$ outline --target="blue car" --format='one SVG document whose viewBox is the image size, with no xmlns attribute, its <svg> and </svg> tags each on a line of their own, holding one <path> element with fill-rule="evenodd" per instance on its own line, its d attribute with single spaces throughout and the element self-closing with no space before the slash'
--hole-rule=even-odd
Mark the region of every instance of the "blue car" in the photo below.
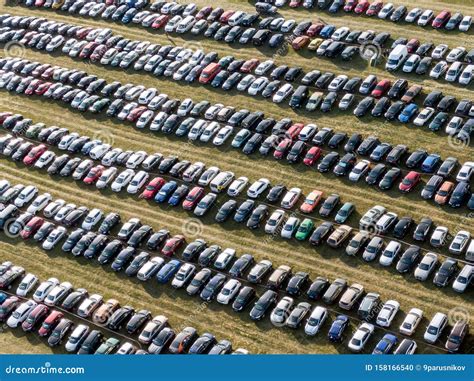
<svg viewBox="0 0 474 381">
<path fill-rule="evenodd" d="M 336 28 L 334 25 L 326 25 L 320 32 L 320 36 L 323 38 L 328 38 L 332 35 Z"/>
<path fill-rule="evenodd" d="M 474 192 L 471 196 L 469 201 L 468 202 L 467 206 L 470 210 L 474 210 Z"/>
<path fill-rule="evenodd" d="M 173 206 L 177 206 L 184 198 L 187 194 L 189 190 L 189 186 L 182 184 L 176 189 L 168 201 L 168 204 Z"/>
<path fill-rule="evenodd" d="M 164 185 L 156 195 L 154 199 L 156 202 L 161 203 L 166 202 L 173 192 L 177 189 L 178 185 L 175 181 L 170 181 Z"/>
<path fill-rule="evenodd" d="M 430 173 L 434 172 L 434 171 L 441 159 L 440 155 L 436 154 L 430 154 L 423 162 L 421 167 L 422 171 L 426 173 Z"/>
<path fill-rule="evenodd" d="M 0 304 L 2 304 L 8 297 L 8 295 L 2 292 L 0 292 Z"/>
<path fill-rule="evenodd" d="M 372 353 L 373 354 L 388 354 L 392 352 L 393 348 L 397 345 L 398 341 L 397 337 L 392 334 L 385 334 L 381 340 L 378 343 L 374 349 Z"/>
<path fill-rule="evenodd" d="M 338 342 L 342 340 L 343 336 L 343 334 L 349 323 L 349 318 L 345 315 L 339 315 L 332 324 L 328 333 L 328 339 L 333 342 Z"/>
<path fill-rule="evenodd" d="M 180 268 L 181 264 L 178 260 L 171 260 L 162 267 L 156 276 L 157 281 L 162 284 L 166 283 L 170 281 Z"/>
<path fill-rule="evenodd" d="M 127 24 L 131 22 L 134 17 L 138 12 L 139 11 L 135 8 L 130 8 L 124 15 L 122 18 L 121 22 L 124 24 Z"/>
<path fill-rule="evenodd" d="M 414 116 L 418 111 L 418 107 L 415 103 L 411 103 L 404 108 L 402 112 L 398 117 L 398 120 L 403 123 L 408 123 Z"/>
<path fill-rule="evenodd" d="M 337 13 L 341 7 L 345 4 L 345 0 L 335 0 L 331 5 L 328 10 L 331 13 Z"/>
</svg>

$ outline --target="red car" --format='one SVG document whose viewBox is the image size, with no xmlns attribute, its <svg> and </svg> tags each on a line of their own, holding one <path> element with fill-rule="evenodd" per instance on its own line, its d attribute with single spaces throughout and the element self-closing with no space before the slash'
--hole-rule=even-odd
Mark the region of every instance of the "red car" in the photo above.
<svg viewBox="0 0 474 381">
<path fill-rule="evenodd" d="M 35 6 L 38 7 L 43 7 L 46 1 L 47 0 L 36 0 L 35 2 Z"/>
<path fill-rule="evenodd" d="M 82 28 L 77 31 L 76 34 L 76 38 L 81 40 L 85 39 L 88 34 L 94 29 L 90 27 L 85 27 L 87 28 Z"/>
<path fill-rule="evenodd" d="M 43 337 L 48 336 L 59 322 L 64 316 L 65 315 L 61 312 L 55 310 L 51 312 L 45 320 L 42 325 L 38 331 L 39 336 Z"/>
<path fill-rule="evenodd" d="M 301 6 L 302 2 L 302 0 L 291 0 L 289 4 L 290 7 L 292 8 L 296 8 L 300 6 Z"/>
<path fill-rule="evenodd" d="M 360 14 L 364 13 L 368 10 L 369 6 L 370 5 L 368 0 L 361 0 L 357 5 L 354 10 L 354 11 L 356 14 Z"/>
<path fill-rule="evenodd" d="M 9 298 L 4 301 L 1 305 L 0 312 L 0 322 L 2 322 L 6 321 L 11 312 L 17 308 L 20 303 L 20 299 L 18 297 L 14 296 L 10 296 Z"/>
<path fill-rule="evenodd" d="M 155 196 L 166 182 L 163 178 L 159 177 L 156 177 L 150 181 L 141 195 L 142 198 L 149 200 L 149 199 L 153 199 Z"/>
<path fill-rule="evenodd" d="M 40 145 L 33 147 L 25 157 L 24 156 L 23 162 L 25 165 L 30 166 L 34 164 L 39 158 L 47 149 L 47 148 L 44 144 L 40 144 Z"/>
<path fill-rule="evenodd" d="M 367 16 L 372 16 L 377 15 L 382 8 L 383 6 L 383 1 L 379 0 L 377 0 L 370 4 L 370 5 L 366 13 Z"/>
<path fill-rule="evenodd" d="M 31 74 L 34 77 L 38 77 L 43 75 L 46 70 L 51 69 L 51 65 L 47 64 L 42 64 L 35 68 Z"/>
<path fill-rule="evenodd" d="M 228 10 L 224 12 L 223 12 L 219 19 L 220 22 L 223 23 L 227 23 L 232 16 L 232 15 L 236 12 L 232 10 Z"/>
<path fill-rule="evenodd" d="M 324 193 L 318 190 L 314 190 L 310 193 L 309 193 L 304 202 L 300 207 L 300 211 L 304 213 L 311 213 L 318 205 L 321 201 Z"/>
<path fill-rule="evenodd" d="M 413 53 L 419 46 L 420 45 L 420 41 L 418 39 L 414 38 L 409 40 L 406 46 L 409 53 Z"/>
<path fill-rule="evenodd" d="M 169 19 L 169 16 L 167 15 L 161 15 L 153 22 L 152 27 L 154 29 L 159 29 L 165 26 Z"/>
<path fill-rule="evenodd" d="M 306 32 L 306 35 L 310 37 L 314 37 L 320 34 L 318 33 L 323 29 L 325 25 L 321 23 L 316 23 L 318 24 L 313 24 L 310 26 Z"/>
<path fill-rule="evenodd" d="M 273 154 L 274 158 L 277 159 L 281 159 L 285 156 L 292 144 L 292 140 L 288 138 L 286 138 L 280 142 L 276 148 Z"/>
<path fill-rule="evenodd" d="M 303 161 L 304 164 L 308 166 L 313 166 L 317 161 L 320 158 L 322 151 L 320 147 L 313 147 L 309 149 Z"/>
<path fill-rule="evenodd" d="M 29 313 L 27 319 L 22 323 L 22 327 L 23 331 L 28 332 L 30 332 L 45 318 L 49 311 L 48 307 L 42 304 L 39 304 Z"/>
<path fill-rule="evenodd" d="M 50 67 L 46 69 L 45 69 L 43 73 L 41 74 L 41 78 L 47 80 L 52 78 L 55 70 L 56 70 L 56 67 Z"/>
<path fill-rule="evenodd" d="M 343 8 L 345 12 L 352 12 L 354 10 L 358 3 L 358 0 L 348 0 L 344 6 L 344 8 Z"/>
<path fill-rule="evenodd" d="M 258 59 L 254 58 L 249 60 L 248 60 L 241 66 L 240 71 L 243 73 L 249 73 L 255 69 L 258 65 L 260 61 Z"/>
<path fill-rule="evenodd" d="M 390 88 L 391 86 L 391 81 L 389 80 L 385 79 L 380 81 L 379 81 L 375 88 L 374 89 L 371 94 L 371 96 L 375 98 L 379 98 L 385 94 Z"/>
<path fill-rule="evenodd" d="M 24 94 L 29 95 L 33 95 L 38 87 L 42 84 L 43 84 L 43 81 L 38 79 L 34 79 L 27 88 L 24 93 Z"/>
<path fill-rule="evenodd" d="M 405 177 L 402 181 L 399 186 L 399 190 L 407 193 L 411 191 L 420 181 L 421 177 L 421 174 L 415 171 L 410 171 Z"/>
<path fill-rule="evenodd" d="M 433 21 L 432 23 L 432 27 L 438 29 L 442 28 L 448 21 L 451 17 L 451 13 L 449 11 L 445 10 L 443 10 L 443 11 L 439 13 Z"/>
<path fill-rule="evenodd" d="M 50 82 L 47 82 L 43 83 L 36 88 L 35 93 L 36 95 L 40 95 L 40 96 L 47 92 L 50 87 L 52 86 L 52 83 Z"/>
<path fill-rule="evenodd" d="M 13 113 L 9 112 L 1 112 L 0 115 L 0 124 L 4 124 L 2 123 L 9 117 L 13 115 Z"/>
<path fill-rule="evenodd" d="M 132 110 L 127 117 L 127 120 L 131 122 L 136 122 L 142 114 L 146 111 L 147 111 L 147 107 L 145 106 L 139 106 Z"/>
<path fill-rule="evenodd" d="M 162 254 L 167 256 L 170 257 L 184 244 L 185 240 L 185 238 L 181 235 L 176 235 L 176 236 L 169 238 L 166 242 L 164 246 L 161 251 Z"/>
<path fill-rule="evenodd" d="M 304 124 L 302 123 L 295 123 L 285 132 L 285 136 L 290 139 L 293 140 L 298 136 L 304 127 Z"/>
<path fill-rule="evenodd" d="M 196 15 L 196 19 L 199 20 L 206 18 L 209 16 L 213 9 L 211 6 L 204 6 Z"/>
<path fill-rule="evenodd" d="M 106 45 L 104 44 L 102 44 L 96 47 L 91 55 L 91 61 L 94 62 L 99 62 L 102 57 L 108 49 Z"/>
<path fill-rule="evenodd" d="M 101 165 L 98 165 L 98 166 L 91 168 L 86 176 L 83 181 L 86 184 L 93 184 L 99 179 L 103 172 L 105 168 Z"/>
<path fill-rule="evenodd" d="M 36 216 L 30 220 L 20 234 L 23 239 L 27 239 L 29 238 L 36 233 L 41 226 L 44 222 L 44 219 L 40 217 Z"/>
<path fill-rule="evenodd" d="M 204 195 L 204 188 L 197 186 L 195 186 L 188 194 L 182 204 L 182 207 L 186 210 L 190 210 L 194 208 L 198 203 Z"/>
<path fill-rule="evenodd" d="M 91 42 L 90 42 L 86 45 L 84 47 L 81 51 L 79 55 L 79 58 L 85 59 L 90 57 L 92 53 L 99 44 L 97 42 L 93 41 Z"/>
</svg>

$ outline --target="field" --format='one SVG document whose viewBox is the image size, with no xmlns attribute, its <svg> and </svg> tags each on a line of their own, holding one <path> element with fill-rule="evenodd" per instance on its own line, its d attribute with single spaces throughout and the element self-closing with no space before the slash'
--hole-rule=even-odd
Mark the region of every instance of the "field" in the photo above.
<svg viewBox="0 0 474 381">
<path fill-rule="evenodd" d="M 340 250 L 334 251 L 326 247 L 314 248 L 305 243 L 266 238 L 262 230 L 254 232 L 232 222 L 218 225 L 210 215 L 198 224 L 182 209 L 165 207 L 108 191 L 101 192 L 69 179 L 50 177 L 43 172 L 26 168 L 2 157 L 0 164 L 1 177 L 16 183 L 33 184 L 59 198 L 82 205 L 120 212 L 123 220 L 137 216 L 157 230 L 165 227 L 175 234 L 182 233 L 192 240 L 194 231 L 209 242 L 236 249 L 238 254 L 251 253 L 257 260 L 270 259 L 274 265 L 288 264 L 295 270 L 309 270 L 311 277 L 324 276 L 332 280 L 339 277 L 364 285 L 368 291 L 380 293 L 383 300 L 394 299 L 400 301 L 404 313 L 413 307 L 420 307 L 428 318 L 438 311 L 454 314 L 461 312 L 473 316 L 474 308 L 472 292 L 458 296 L 450 288 L 438 289 L 431 282 L 419 283 L 411 276 L 400 276 L 393 268 L 385 269 L 376 263 L 368 264 L 358 258 L 349 258 Z M 219 150 L 211 145 L 193 144 L 176 138 L 139 130 L 107 118 L 83 114 L 53 102 L 9 94 L 3 90 L 0 94 L 0 110 L 17 112 L 38 122 L 66 127 L 72 131 L 102 139 L 119 148 L 178 155 L 183 159 L 203 162 L 254 180 L 264 176 L 277 183 L 300 187 L 305 194 L 314 189 L 340 194 L 342 201 L 355 202 L 357 212 L 351 217 L 350 224 L 355 226 L 363 213 L 375 204 L 384 205 L 401 216 L 410 215 L 418 221 L 425 216 L 432 217 L 436 225 L 446 225 L 452 233 L 462 229 L 474 231 L 474 218 L 465 208 L 458 210 L 437 207 L 431 202 L 424 201 L 416 194 L 402 195 L 396 190 L 384 193 L 360 183 L 354 186 L 348 180 L 315 171 L 301 165 L 292 166 L 255 154 L 249 157 L 227 146 Z M 173 327 L 195 326 L 199 332 L 212 332 L 220 339 L 230 339 L 235 347 L 243 347 L 254 353 L 346 353 L 346 346 L 330 344 L 323 334 L 311 339 L 305 336 L 301 329 L 296 332 L 274 328 L 268 319 L 255 325 L 246 314 L 239 315 L 216 303 L 204 304 L 200 299 L 188 297 L 185 293 L 149 282 L 145 285 L 87 260 L 74 258 L 58 251 L 48 254 L 31 244 L 1 236 L 0 244 L 0 261 L 9 260 L 44 279 L 53 276 L 108 298 L 113 297 L 126 304 L 168 316 Z M 444 157 L 455 156 L 462 162 L 473 158 L 472 142 L 468 147 L 451 144 L 443 133 L 435 134 L 426 129 L 368 118 L 356 119 L 353 115 L 334 112 L 330 114 L 295 112 L 286 106 L 282 107 L 265 100 L 197 85 L 187 86 L 148 75 L 107 68 L 72 59 L 61 54 L 52 55 L 28 49 L 23 52 L 25 58 L 87 71 L 107 80 L 153 86 L 172 97 L 181 99 L 192 97 L 194 101 L 207 100 L 253 111 L 259 109 L 275 119 L 290 117 L 295 120 L 350 133 L 375 134 L 392 145 L 407 144 L 411 149 L 424 148 L 431 152 L 438 152 Z M 231 54 L 239 58 L 273 59 L 278 64 L 299 65 L 306 71 L 314 69 L 362 77 L 372 72 L 381 78 L 402 77 L 401 72 L 394 76 L 378 68 L 369 67 L 361 58 L 349 63 L 318 58 L 307 51 L 301 54 L 290 51 L 280 55 L 271 50 L 232 46 L 204 38 L 186 40 L 161 33 L 152 33 L 142 28 L 84 18 L 74 19 L 66 14 L 1 5 L 0 13 L 37 15 L 60 21 L 97 27 L 106 25 L 125 37 L 165 44 L 169 43 L 218 52 L 220 57 Z M 284 8 L 281 13 L 287 18 L 303 19 L 319 17 L 338 26 L 346 25 L 353 29 L 370 29 L 391 32 L 392 38 L 417 36 L 422 42 L 447 43 L 452 48 L 460 45 L 472 49 L 473 34 L 444 33 L 428 29 L 345 15 L 331 16 L 319 12 Z M 0 337 L 0 351 L 7 353 L 42 353 L 50 351 L 49 347 L 32 335 L 24 336 L 17 331 L 5 330 Z M 437 88 L 459 99 L 472 98 L 472 86 L 465 88 L 408 75 L 406 79 L 423 84 L 425 93 Z M 449 6 L 467 14 L 474 14 L 473 1 L 456 2 L 420 0 L 417 6 L 439 10 Z M 251 11 L 252 2 L 224 0 L 218 4 L 226 9 L 237 8 Z M 420 339 L 420 352 L 431 353 L 440 349 L 424 345 Z M 421 338 L 427 319 L 418 328 L 417 338 Z M 402 319 L 401 313 L 392 326 L 397 328 Z M 195 1 L 200 6 L 206 1 Z"/>
</svg>

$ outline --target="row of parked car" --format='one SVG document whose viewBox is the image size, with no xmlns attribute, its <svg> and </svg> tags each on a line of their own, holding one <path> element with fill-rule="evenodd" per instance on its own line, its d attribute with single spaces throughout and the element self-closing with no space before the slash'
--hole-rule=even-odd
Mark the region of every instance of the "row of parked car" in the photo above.
<svg viewBox="0 0 474 381">
<path fill-rule="evenodd" d="M 442 29 L 447 31 L 458 30 L 462 32 L 468 32 L 472 24 L 472 16 L 468 15 L 463 16 L 461 12 L 453 12 L 449 10 L 444 10 L 436 14 L 433 10 L 416 7 L 409 10 L 405 5 L 397 5 L 390 2 L 386 3 L 380 0 L 375 0 L 371 2 L 367 0 L 262 0 L 262 2 L 274 5 L 275 7 L 280 8 L 287 5 L 292 8 L 302 7 L 308 9 L 317 8 L 321 10 L 325 10 L 330 13 L 336 13 L 340 11 L 355 15 L 363 15 L 393 22 L 399 22 L 403 21 L 410 24 L 416 24 L 423 27 L 430 26 L 435 29 Z"/>
<path fill-rule="evenodd" d="M 48 345 L 52 347 L 63 345 L 66 352 L 81 354 L 175 354 L 248 354 L 247 350 L 241 348 L 233 350 L 231 342 L 225 339 L 218 341 L 212 333 L 199 334 L 194 327 L 186 327 L 181 332 L 172 329 L 166 316 L 162 315 L 153 316 L 151 312 L 145 309 L 137 310 L 128 305 L 121 306 L 118 300 L 114 299 L 105 300 L 100 294 L 91 294 L 84 288 L 74 288 L 70 282 L 61 282 L 56 278 L 50 278 L 40 283 L 38 277 L 30 272 L 26 274 L 24 269 L 9 262 L 3 262 L 0 266 L 0 284 L 5 279 L 9 279 L 15 274 L 19 282 L 15 295 L 0 291 L 0 321 L 10 328 L 20 328 L 27 333 L 36 333 L 47 341 Z M 104 337 L 103 327 L 110 331 L 125 331 L 129 338 L 136 335 L 140 348 L 136 345 L 136 340 L 122 342 L 117 337 Z M 80 324 L 75 323 L 77 316 L 82 320 Z M 92 324 L 87 324 L 88 319 Z"/>
<path fill-rule="evenodd" d="M 247 281 L 251 284 L 260 284 L 269 275 L 267 285 L 271 290 L 265 292 L 256 303 L 250 314 L 254 320 L 259 320 L 277 303 L 277 293 L 273 290 L 281 288 L 288 279 L 287 293 L 293 297 L 283 297 L 271 314 L 271 321 L 277 326 L 288 326 L 296 329 L 309 314 L 311 306 L 304 302 L 295 305 L 293 298 L 301 294 L 310 283 L 308 274 L 300 272 L 291 277 L 291 268 L 282 265 L 272 273 L 272 264 L 265 260 L 255 264 L 251 255 L 244 255 L 231 264 L 236 252 L 229 248 L 221 252 L 215 245 L 208 247 L 205 241 L 199 239 L 188 245 L 181 254 L 184 260 L 191 261 L 199 255 L 198 264 L 202 266 L 211 265 L 220 272 L 213 277 L 209 268 L 197 272 L 196 266 L 188 262 L 184 264 L 177 260 L 172 260 L 165 264 L 163 258 L 151 258 L 148 253 L 142 252 L 134 257 L 137 252 L 136 248 L 148 238 L 147 247 L 153 250 L 161 248 L 161 254 L 167 258 L 171 246 L 176 247 L 176 240 L 183 240 L 179 235 L 169 239 L 169 232 L 161 230 L 156 233 L 142 233 L 150 229 L 146 225 L 142 225 L 138 219 L 132 219 L 121 226 L 116 240 L 109 243 L 97 258 L 102 265 L 113 260 L 112 267 L 115 271 L 125 270 L 128 276 L 136 276 L 141 280 L 147 280 L 155 275 L 159 283 L 170 282 L 176 288 L 186 288 L 187 292 L 192 295 L 200 292 L 201 298 L 207 301 L 214 299 L 223 304 L 231 304 L 232 300 L 237 296 L 233 304 L 234 311 L 241 311 L 255 299 L 255 290 L 251 291 L 235 278 L 227 281 L 222 272 L 230 268 L 229 273 L 241 280 L 248 270 Z M 381 327 L 389 327 L 399 308 L 399 304 L 395 301 L 386 302 L 383 306 L 378 295 L 370 292 L 363 300 L 363 286 L 355 284 L 346 289 L 347 282 L 338 278 L 331 286 L 325 278 L 317 278 L 306 291 L 309 298 L 315 300 L 321 299 L 330 305 L 342 295 L 338 306 L 346 311 L 359 306 L 358 313 L 359 317 L 368 321 L 374 320 Z M 90 238 L 85 239 L 90 233 L 87 227 L 71 233 L 63 245 L 62 250 L 71 251 L 75 255 L 84 255 L 88 258 L 95 258 L 98 253 Z M 317 307 L 307 321 L 305 332 L 309 335 L 315 335 L 323 322 L 318 323 L 316 327 L 310 322 L 312 315 L 319 316 L 323 312 L 327 316 L 327 308 Z M 99 231 L 107 233 L 121 221 L 116 214 L 111 213 L 99 227 Z M 413 327 L 400 328 L 401 333 L 412 335 L 417 324 Z M 331 329 L 329 335 L 330 339 L 336 341 L 342 338 L 343 330 L 338 330 L 339 334 L 331 337 Z M 412 312 L 419 309 L 412 309 L 401 326 L 413 318 Z M 427 333 L 424 338 L 429 342 L 436 342 L 439 337 L 429 338 Z M 119 240 L 127 242 L 129 246 L 124 249 Z M 262 312 L 262 303 L 266 306 Z M 98 239 L 91 239 L 97 244 Z M 50 249 L 58 244 L 59 240 Z M 422 314 L 417 318 L 421 320 Z M 348 346 L 355 351 L 354 347 Z"/>
</svg>

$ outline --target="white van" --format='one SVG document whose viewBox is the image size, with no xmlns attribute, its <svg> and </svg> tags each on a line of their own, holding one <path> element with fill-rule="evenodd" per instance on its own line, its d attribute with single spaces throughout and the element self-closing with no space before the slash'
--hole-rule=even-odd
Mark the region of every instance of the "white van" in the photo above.
<svg viewBox="0 0 474 381">
<path fill-rule="evenodd" d="M 404 45 L 397 45 L 391 52 L 389 55 L 386 65 L 386 70 L 391 71 L 395 71 L 400 68 L 403 63 L 404 63 L 408 56 L 408 50 L 406 46 Z"/>
<path fill-rule="evenodd" d="M 446 326 L 448 322 L 448 318 L 446 314 L 439 312 L 437 312 L 432 319 L 426 329 L 424 336 L 424 340 L 432 344 L 436 342 L 440 336 L 443 330 Z"/>
<path fill-rule="evenodd" d="M 458 78 L 462 71 L 463 67 L 462 63 L 458 61 L 457 61 L 452 64 L 451 65 L 446 73 L 445 78 L 446 81 L 451 82 L 455 82 Z"/>
<path fill-rule="evenodd" d="M 472 282 L 473 281 L 474 273 L 474 266 L 472 265 L 465 265 L 454 281 L 452 287 L 454 291 L 461 293 L 465 291 Z"/>
</svg>

